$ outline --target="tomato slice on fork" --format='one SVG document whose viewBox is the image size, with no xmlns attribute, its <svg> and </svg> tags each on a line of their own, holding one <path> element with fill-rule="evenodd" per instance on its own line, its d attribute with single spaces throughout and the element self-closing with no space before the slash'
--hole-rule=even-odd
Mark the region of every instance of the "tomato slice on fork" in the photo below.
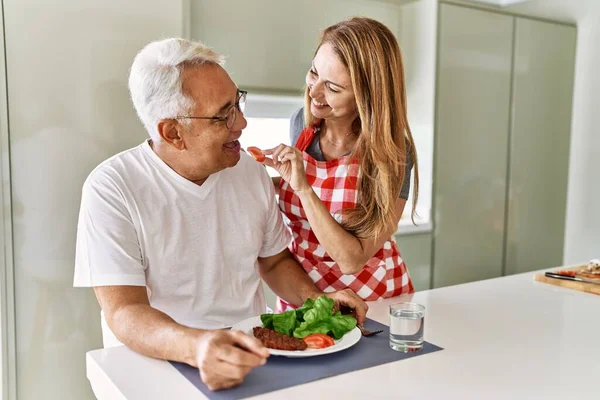
<svg viewBox="0 0 600 400">
<path fill-rule="evenodd" d="M 248 153 L 258 162 L 263 162 L 266 158 L 265 154 L 257 147 L 251 146 L 247 148 Z"/>
</svg>

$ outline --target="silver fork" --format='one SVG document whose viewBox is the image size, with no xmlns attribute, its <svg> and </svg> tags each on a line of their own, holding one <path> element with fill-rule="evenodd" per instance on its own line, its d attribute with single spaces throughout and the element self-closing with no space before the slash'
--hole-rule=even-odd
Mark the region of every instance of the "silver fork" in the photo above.
<svg viewBox="0 0 600 400">
<path fill-rule="evenodd" d="M 357 324 L 357 326 L 361 332 L 362 336 L 367 337 L 369 337 L 380 333 L 384 331 L 382 330 L 371 331 L 367 329 L 361 324 Z M 343 315 L 350 315 L 356 318 L 356 314 L 354 309 L 344 306 L 340 306 L 340 310 Z"/>
<path fill-rule="evenodd" d="M 361 332 L 362 335 L 366 337 L 372 336 L 380 333 L 384 331 L 383 330 L 379 330 L 373 331 L 368 330 L 361 324 L 357 324 L 357 326 Z"/>
</svg>

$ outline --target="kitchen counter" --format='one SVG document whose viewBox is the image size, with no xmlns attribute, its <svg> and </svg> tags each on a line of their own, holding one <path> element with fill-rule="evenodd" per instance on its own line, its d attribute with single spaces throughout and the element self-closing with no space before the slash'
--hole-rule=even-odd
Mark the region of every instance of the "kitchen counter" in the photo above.
<svg viewBox="0 0 600 400">
<path fill-rule="evenodd" d="M 369 318 L 388 324 L 388 304 L 408 300 L 426 305 L 425 340 L 443 347 L 441 351 L 337 376 L 255 397 L 262 399 L 302 400 L 320 398 L 357 399 L 543 399 L 559 399 L 598 398 L 598 389 L 595 384 L 600 374 L 600 297 L 533 281 L 534 272 L 420 292 L 411 295 L 370 303 Z M 148 358 L 121 346 L 87 353 L 87 374 L 98 399 L 201 399 L 205 397 L 167 362 Z"/>
</svg>

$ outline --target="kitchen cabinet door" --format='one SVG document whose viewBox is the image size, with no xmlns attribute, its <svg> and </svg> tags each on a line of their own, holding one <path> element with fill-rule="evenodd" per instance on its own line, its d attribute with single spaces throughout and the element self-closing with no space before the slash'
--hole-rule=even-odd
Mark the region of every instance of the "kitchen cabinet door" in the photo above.
<svg viewBox="0 0 600 400">
<path fill-rule="evenodd" d="M 433 253 L 433 286 L 438 287 L 495 277 L 502 275 L 506 193 L 512 46 L 514 17 L 447 4 L 440 4 L 439 14 L 438 85 L 436 103 L 436 135 L 434 183 L 434 211 L 435 219 Z"/>
<path fill-rule="evenodd" d="M 516 18 L 515 57 L 513 77 L 513 112 L 509 160 L 510 166 L 506 259 L 506 273 L 511 274 L 562 265 L 564 241 L 571 119 L 576 33 L 576 27 L 521 18 Z"/>
</svg>

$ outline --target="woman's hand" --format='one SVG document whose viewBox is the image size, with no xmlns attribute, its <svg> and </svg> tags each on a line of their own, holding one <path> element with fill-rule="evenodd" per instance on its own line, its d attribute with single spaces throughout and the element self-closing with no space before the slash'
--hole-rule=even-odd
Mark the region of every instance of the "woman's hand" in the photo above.
<svg viewBox="0 0 600 400">
<path fill-rule="evenodd" d="M 308 184 L 304 167 L 302 152 L 296 148 L 282 144 L 272 149 L 268 149 L 262 152 L 266 155 L 272 156 L 262 161 L 263 164 L 273 168 L 278 171 L 282 178 L 289 183 L 292 189 L 297 193 L 306 192 L 304 191 L 312 190 L 311 186 Z"/>
</svg>

